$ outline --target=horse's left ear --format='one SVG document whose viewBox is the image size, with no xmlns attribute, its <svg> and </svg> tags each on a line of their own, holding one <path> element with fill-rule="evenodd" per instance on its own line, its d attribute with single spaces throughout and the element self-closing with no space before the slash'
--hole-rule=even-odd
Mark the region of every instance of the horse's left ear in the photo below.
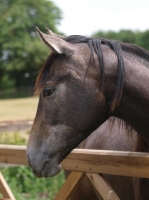
<svg viewBox="0 0 149 200">
<path fill-rule="evenodd" d="M 53 32 L 48 29 L 48 35 L 43 33 L 43 32 L 40 31 L 38 27 L 36 27 L 37 32 L 42 41 L 54 52 L 58 53 L 59 54 L 73 54 L 74 51 L 73 44 L 69 43 L 64 40 L 63 39 L 63 38 L 58 35 L 54 34 Z"/>
<path fill-rule="evenodd" d="M 59 35 L 56 34 L 46 27 L 45 29 L 46 29 L 48 34 L 51 35 L 53 35 L 63 39 L 66 37 Z"/>
</svg>

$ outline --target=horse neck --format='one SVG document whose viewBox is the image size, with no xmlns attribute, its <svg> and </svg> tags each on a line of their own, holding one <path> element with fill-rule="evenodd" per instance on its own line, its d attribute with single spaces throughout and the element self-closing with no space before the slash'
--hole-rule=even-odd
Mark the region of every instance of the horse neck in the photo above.
<svg viewBox="0 0 149 200">
<path fill-rule="evenodd" d="M 127 62 L 126 60 L 125 79 L 123 94 L 121 99 L 121 103 L 116 111 L 116 116 L 121 118 L 129 123 L 143 138 L 149 142 L 149 135 L 146 134 L 149 133 L 149 122 L 148 118 L 149 106 L 149 92 L 148 88 L 149 84 L 149 70 L 145 67 L 135 61 L 134 65 L 133 63 L 129 61 Z"/>
<path fill-rule="evenodd" d="M 121 99 L 120 104 L 116 109 L 113 115 L 124 120 L 130 124 L 143 138 L 149 145 L 149 119 L 148 115 L 149 111 L 149 88 L 148 90 L 149 82 L 149 70 L 146 66 L 142 65 L 146 62 L 147 64 L 147 61 L 143 62 L 145 61 L 138 62 L 138 57 L 136 60 L 135 57 L 131 58 L 130 56 L 124 55 L 125 71 L 125 78 L 123 92 Z"/>
</svg>

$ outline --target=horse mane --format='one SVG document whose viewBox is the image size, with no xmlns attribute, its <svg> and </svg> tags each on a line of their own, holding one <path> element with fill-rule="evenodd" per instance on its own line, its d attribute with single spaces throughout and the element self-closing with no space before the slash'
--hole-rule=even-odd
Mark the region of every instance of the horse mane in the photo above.
<svg viewBox="0 0 149 200">
<path fill-rule="evenodd" d="M 73 35 L 69 36 L 63 39 L 66 40 L 66 41 L 74 44 L 77 43 L 87 43 L 91 40 L 97 40 L 101 41 L 101 44 L 106 45 L 110 47 L 112 50 L 112 44 L 110 44 L 114 41 L 118 44 L 118 42 L 121 46 L 122 50 L 132 53 L 145 59 L 149 59 L 149 51 L 148 51 L 143 48 L 131 43 L 126 43 L 115 40 L 112 40 L 103 38 L 93 38 L 77 35 Z"/>
<path fill-rule="evenodd" d="M 102 38 L 93 38 L 77 35 L 72 35 L 63 39 L 68 42 L 73 44 L 80 43 L 85 43 L 89 46 L 90 50 L 90 60 L 88 66 L 89 67 L 91 63 L 92 63 L 94 59 L 93 52 L 95 52 L 96 53 L 100 64 L 99 63 L 100 76 L 99 91 L 101 92 L 103 88 L 104 82 L 104 62 L 102 50 L 102 45 L 106 45 L 107 46 L 114 51 L 117 57 L 118 61 L 117 77 L 117 81 L 115 93 L 112 101 L 110 111 L 113 112 L 116 108 L 119 105 L 122 94 L 124 82 L 124 68 L 123 51 L 129 52 L 141 57 L 145 59 L 149 59 L 149 52 L 140 47 L 137 46 L 133 44 L 124 43 L 114 40 L 110 40 Z M 57 54 L 52 53 L 47 59 L 45 63 L 41 69 L 37 78 L 35 86 L 35 93 L 36 95 L 40 94 L 42 88 L 46 73 L 49 69 L 49 68 L 52 63 L 56 58 L 59 55 Z"/>
<path fill-rule="evenodd" d="M 143 48 L 131 43 L 124 43 L 120 42 L 121 45 L 123 50 L 134 54 L 141 57 L 141 58 L 146 59 L 148 60 L 149 58 L 149 51 L 148 51 L 144 49 Z"/>
<path fill-rule="evenodd" d="M 102 91 L 104 82 L 104 63 L 101 45 L 106 45 L 115 52 L 116 55 L 118 60 L 117 80 L 117 84 L 115 92 L 111 106 L 110 111 L 113 112 L 118 105 L 119 105 L 123 89 L 124 81 L 124 66 L 123 55 L 122 51 L 124 51 L 129 52 L 148 60 L 149 58 L 149 52 L 146 50 L 142 48 L 130 43 L 126 43 L 120 42 L 116 40 L 111 40 L 103 38 L 93 38 L 77 35 L 73 35 L 65 38 L 66 41 L 74 44 L 77 43 L 87 43 L 91 51 L 91 59 L 92 61 L 93 54 L 93 50 L 94 50 L 98 57 L 100 65 L 99 64 L 100 70 L 100 80 L 99 91 Z"/>
</svg>

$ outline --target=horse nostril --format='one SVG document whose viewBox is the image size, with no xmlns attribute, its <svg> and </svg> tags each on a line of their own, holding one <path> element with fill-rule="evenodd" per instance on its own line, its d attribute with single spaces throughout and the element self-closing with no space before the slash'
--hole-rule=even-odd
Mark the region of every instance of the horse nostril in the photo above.
<svg viewBox="0 0 149 200">
<path fill-rule="evenodd" d="M 31 169 L 35 176 L 40 178 L 41 176 L 42 178 L 42 175 L 32 167 L 29 156 L 27 153 L 27 157 L 28 163 Z"/>
<path fill-rule="evenodd" d="M 42 176 L 42 174 L 41 174 L 35 170 L 33 168 L 32 171 L 36 177 L 41 178 Z"/>
</svg>

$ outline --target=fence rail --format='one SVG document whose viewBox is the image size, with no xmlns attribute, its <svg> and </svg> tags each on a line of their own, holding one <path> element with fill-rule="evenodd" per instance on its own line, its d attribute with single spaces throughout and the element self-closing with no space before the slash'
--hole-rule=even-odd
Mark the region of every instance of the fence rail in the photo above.
<svg viewBox="0 0 149 200">
<path fill-rule="evenodd" d="M 145 178 L 149 178 L 149 153 L 131 152 L 118 151 L 100 150 L 77 149 L 74 149 L 62 162 L 62 168 L 67 170 L 76 171 L 80 171 L 96 173 L 101 173 L 117 175 L 128 176 Z M 26 158 L 26 146 L 8 145 L 0 145 L 0 161 L 1 163 L 23 165 L 28 165 Z"/>
<path fill-rule="evenodd" d="M 106 181 L 101 178 L 97 173 L 103 173 L 107 174 L 127 176 L 145 178 L 149 178 L 149 153 L 129 152 L 120 151 L 98 150 L 78 149 L 74 149 L 62 162 L 62 168 L 66 170 L 74 171 L 75 175 L 71 173 L 69 178 L 68 176 L 68 182 L 66 181 L 60 192 L 61 195 L 65 193 L 65 188 L 68 188 L 68 184 L 70 189 L 64 197 L 60 199 L 68 199 L 74 188 L 79 180 L 83 177 L 83 173 L 86 173 L 91 181 L 91 176 L 98 180 L 96 185 L 95 186 L 98 192 L 100 189 L 98 183 L 98 181 L 104 183 L 106 187 L 103 189 L 108 192 L 110 186 L 106 182 Z M 0 163 L 11 164 L 24 165 L 28 165 L 26 158 L 26 146 L 8 145 L 0 145 Z M 114 199 L 118 199 L 113 191 Z M 70 182 L 72 182 L 72 188 L 70 188 Z M 58 199 L 59 193 L 55 199 Z"/>
</svg>

